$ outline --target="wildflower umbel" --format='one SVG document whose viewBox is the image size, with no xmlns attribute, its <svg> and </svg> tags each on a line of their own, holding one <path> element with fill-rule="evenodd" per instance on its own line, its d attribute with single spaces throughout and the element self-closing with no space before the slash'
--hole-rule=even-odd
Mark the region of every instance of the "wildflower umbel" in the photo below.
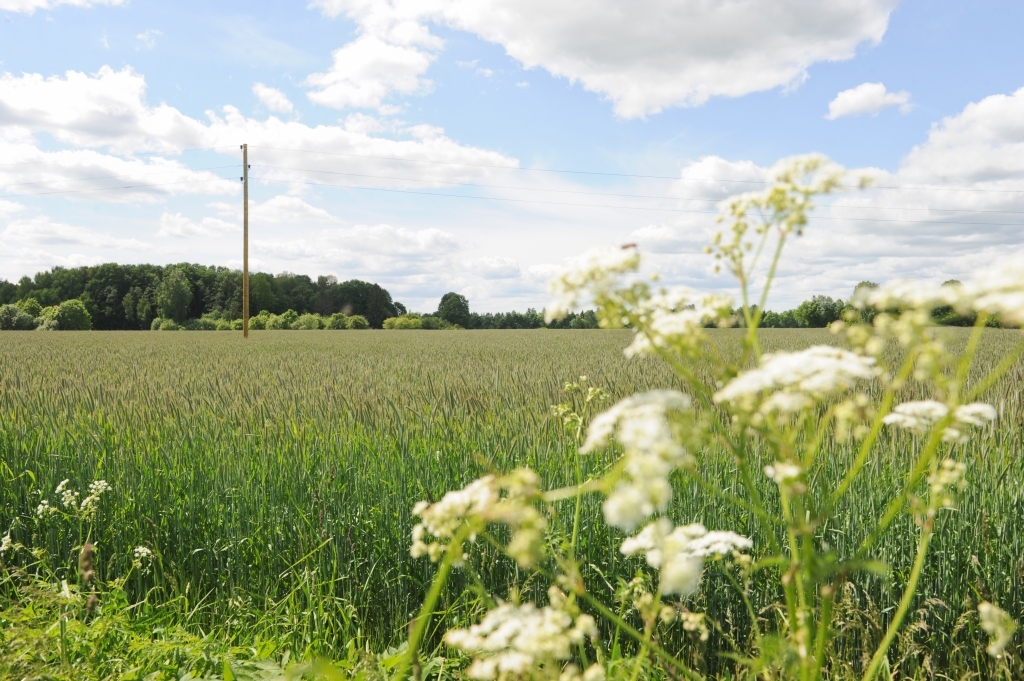
<svg viewBox="0 0 1024 681">
<path fill-rule="evenodd" d="M 996 658 L 1001 657 L 1006 647 L 1010 642 L 1017 627 L 1016 623 L 1009 614 L 997 606 L 989 602 L 983 602 L 978 605 L 979 622 L 982 628 L 989 637 L 990 641 L 986 649 L 989 655 Z"/>
<path fill-rule="evenodd" d="M 716 403 L 728 402 L 734 409 L 749 412 L 792 414 L 804 410 L 818 400 L 831 394 L 851 388 L 857 381 L 873 379 L 880 373 L 873 357 L 865 357 L 846 350 L 829 346 L 814 346 L 803 351 L 788 353 L 764 354 L 759 368 L 744 372 L 732 380 L 713 396 Z"/>
<path fill-rule="evenodd" d="M 660 586 L 662 593 L 687 595 L 694 592 L 699 584 L 704 559 L 708 557 L 729 555 L 733 552 L 752 548 L 752 540 L 730 531 L 709 531 L 701 524 L 697 523 L 673 528 L 672 523 L 665 518 L 660 518 L 648 525 L 636 535 L 625 540 L 620 549 L 624 555 L 644 554 L 649 565 L 660 571 Z"/>
<path fill-rule="evenodd" d="M 609 295 L 621 275 L 637 271 L 641 259 L 635 248 L 606 249 L 593 249 L 581 257 L 577 263 L 567 269 L 550 284 L 550 291 L 554 298 L 545 309 L 545 321 L 549 323 L 565 316 L 573 309 L 587 302 L 588 298 L 597 299 Z"/>
<path fill-rule="evenodd" d="M 906 429 L 916 433 L 926 433 L 937 423 L 949 415 L 950 409 L 946 404 L 933 400 L 901 403 L 882 419 L 884 424 Z M 964 443 L 967 439 L 961 430 L 967 426 L 983 426 L 995 420 L 997 416 L 995 408 L 985 403 L 973 403 L 965 405 L 960 405 L 953 410 L 952 424 L 943 429 L 943 440 Z"/>
<path fill-rule="evenodd" d="M 492 522 L 504 523 L 512 527 L 514 534 L 507 550 L 521 565 L 530 566 L 535 561 L 546 522 L 532 503 L 538 492 L 539 480 L 534 472 L 527 469 L 520 469 L 507 476 L 499 478 L 493 475 L 487 475 L 471 483 L 461 490 L 447 493 L 439 502 L 433 504 L 423 501 L 417 503 L 412 512 L 422 519 L 413 529 L 411 555 L 415 558 L 427 555 L 434 562 L 438 561 L 451 542 L 460 531 L 466 530 L 466 539 L 474 541 L 477 534 Z M 431 536 L 438 541 L 428 541 Z"/>
<path fill-rule="evenodd" d="M 445 636 L 446 643 L 473 656 L 474 660 L 465 672 L 470 678 L 485 680 L 500 678 L 558 678 L 561 674 L 561 662 L 570 658 L 574 649 L 588 638 L 597 638 L 596 622 L 589 615 L 581 614 L 574 618 L 564 607 L 565 597 L 553 586 L 549 591 L 550 605 L 540 608 L 531 603 L 519 605 L 504 603 L 488 613 L 481 622 L 466 629 L 451 629 Z"/>
<path fill-rule="evenodd" d="M 624 448 L 623 477 L 615 486 L 604 503 L 604 514 L 607 522 L 622 529 L 631 530 L 656 512 L 664 512 L 671 498 L 672 490 L 668 479 L 673 469 L 692 460 L 676 440 L 668 417 L 691 410 L 691 401 L 689 397 L 677 391 L 657 390 L 632 396 L 619 402 L 593 419 L 580 452 L 585 454 L 605 446 L 614 438 Z"/>
</svg>

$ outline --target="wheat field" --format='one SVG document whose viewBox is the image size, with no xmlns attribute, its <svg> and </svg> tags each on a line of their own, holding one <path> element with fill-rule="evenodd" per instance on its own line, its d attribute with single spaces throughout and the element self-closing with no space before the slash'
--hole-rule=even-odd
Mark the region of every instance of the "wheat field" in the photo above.
<svg viewBox="0 0 1024 681">
<path fill-rule="evenodd" d="M 401 640 L 431 578 L 432 566 L 408 557 L 412 505 L 464 485 L 486 471 L 532 465 L 551 485 L 571 482 L 574 440 L 550 414 L 549 406 L 563 400 L 562 385 L 583 375 L 616 398 L 651 388 L 676 386 L 674 374 L 655 359 L 624 359 L 629 331 L 528 331 L 254 332 L 248 341 L 228 333 L 77 332 L 0 335 L 0 529 L 59 558 L 57 569 L 70 571 L 84 530 L 97 545 L 102 575 L 126 574 L 134 546 L 149 546 L 157 558 L 150 574 L 133 573 L 127 589 L 148 611 L 203 631 L 221 630 L 242 643 L 282 638 L 295 650 L 337 655 L 350 640 L 378 651 Z M 1024 366 L 1017 366 L 984 397 L 1001 412 L 998 422 L 956 452 L 968 465 L 969 486 L 955 510 L 943 516 L 920 592 L 916 623 L 898 643 L 908 664 L 945 664 L 973 668 L 980 638 L 963 616 L 981 599 L 995 600 L 1018 618 L 1024 611 L 1024 461 L 1021 456 Z M 888 575 L 855 578 L 840 603 L 844 624 L 831 654 L 853 660 L 878 636 L 911 562 L 916 528 L 908 517 L 892 531 L 875 556 L 892 567 Z M 859 544 L 906 468 L 913 436 L 888 433 L 877 447 L 871 474 L 849 498 L 839 526 L 822 528 L 823 539 L 841 551 Z M 588 499 L 582 537 L 588 587 L 607 596 L 639 570 L 641 562 L 622 558 L 617 549 L 622 537 L 600 520 L 599 500 Z M 496 553 L 483 550 L 473 566 L 457 575 L 443 601 L 441 623 L 462 622 L 481 606 L 472 582 L 478 578 L 496 593 L 537 588 Z M 111 484 L 92 529 L 36 519 L 36 507 L 64 479 L 80 491 L 99 478 Z M 759 541 L 760 527 L 679 477 L 671 514 L 675 519 L 737 530 Z M 707 611 L 738 632 L 745 626 L 727 582 L 710 573 L 691 607 Z M 765 350 L 793 349 L 836 340 L 825 330 L 763 330 Z M 971 378 L 981 378 L 1020 332 L 989 330 Z M 698 455 L 702 473 L 736 490 L 733 462 L 711 449 Z M 736 344 L 738 330 L 717 330 L 711 336 L 726 352 Z M 585 468 L 596 475 L 613 459 L 611 454 L 585 457 Z M 832 471 L 839 478 L 851 451 L 835 444 Z M 949 344 L 963 342 L 963 331 L 949 330 Z M 775 493 L 765 478 L 764 495 Z"/>
</svg>

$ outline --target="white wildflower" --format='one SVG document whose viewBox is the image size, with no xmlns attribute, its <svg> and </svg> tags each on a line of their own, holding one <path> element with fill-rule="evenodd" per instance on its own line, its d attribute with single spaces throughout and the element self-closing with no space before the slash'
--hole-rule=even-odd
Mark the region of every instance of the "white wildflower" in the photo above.
<svg viewBox="0 0 1024 681">
<path fill-rule="evenodd" d="M 978 612 L 981 627 L 990 638 L 990 642 L 986 649 L 989 655 L 996 658 L 1001 657 L 1006 647 L 1010 642 L 1018 625 L 1009 614 L 997 606 L 989 602 L 983 602 L 978 604 Z"/>
<path fill-rule="evenodd" d="M 544 671 L 549 678 L 558 678 L 561 671 L 560 662 L 570 658 L 574 649 L 588 637 L 596 637 L 596 623 L 589 615 L 580 615 L 575 619 L 565 610 L 550 605 L 538 609 L 532 602 L 518 606 L 505 602 L 486 614 L 481 622 L 466 629 L 450 630 L 445 636 L 446 643 L 473 656 L 475 661 L 466 669 L 466 675 L 474 679 L 492 679 L 533 675 Z M 601 677 L 592 671 L 590 678 L 596 680 Z"/>
<path fill-rule="evenodd" d="M 104 480 L 95 480 L 89 487 L 90 494 L 86 498 L 82 500 L 79 510 L 83 517 L 87 519 L 94 517 L 98 509 L 100 497 L 111 489 L 110 485 Z"/>
<path fill-rule="evenodd" d="M 770 465 L 764 467 L 764 471 L 767 476 L 779 485 L 787 484 L 799 478 L 803 471 L 801 467 L 795 464 L 777 461 Z"/>
<path fill-rule="evenodd" d="M 69 479 L 63 479 L 54 490 L 54 495 L 61 499 L 61 503 L 65 508 L 72 509 L 76 509 L 78 502 L 78 492 L 68 488 Z"/>
<path fill-rule="evenodd" d="M 927 480 L 930 488 L 932 508 L 951 508 L 954 502 L 953 491 L 962 491 L 967 485 L 965 478 L 966 467 L 964 463 L 949 459 L 943 459 L 936 473 L 929 475 Z"/>
<path fill-rule="evenodd" d="M 710 633 L 706 623 L 706 619 L 704 613 L 683 612 L 681 618 L 684 631 L 692 632 L 698 634 L 701 641 L 707 641 Z"/>
<path fill-rule="evenodd" d="M 137 569 L 141 570 L 143 574 L 148 574 L 150 569 L 153 557 L 153 553 L 151 549 L 145 546 L 139 545 L 133 551 L 133 566 Z"/>
<path fill-rule="evenodd" d="M 564 317 L 568 312 L 586 302 L 587 297 L 601 297 L 609 294 L 621 275 L 637 271 L 640 263 L 640 257 L 635 248 L 604 248 L 591 250 L 580 258 L 574 266 L 568 269 L 551 282 L 550 291 L 554 298 L 545 310 L 545 321 L 549 322 Z"/>
<path fill-rule="evenodd" d="M 759 368 L 744 372 L 732 380 L 713 396 L 716 403 L 727 402 L 737 409 L 751 412 L 757 410 L 765 414 L 774 411 L 787 414 L 803 410 L 815 400 L 851 387 L 858 381 L 872 379 L 879 374 L 874 358 L 861 356 L 846 350 L 829 346 L 814 346 L 805 350 L 791 353 L 764 354 Z"/>
<path fill-rule="evenodd" d="M 673 493 L 668 478 L 673 469 L 691 460 L 676 439 L 668 418 L 671 413 L 688 411 L 691 407 L 690 398 L 678 391 L 658 390 L 632 396 L 622 400 L 594 418 L 580 452 L 585 454 L 606 446 L 613 438 L 624 448 L 623 479 L 617 483 L 604 504 L 604 513 L 607 523 L 630 531 L 649 516 L 666 509 Z"/>
<path fill-rule="evenodd" d="M 905 402 L 897 406 L 882 419 L 884 424 L 906 429 L 916 433 L 926 433 L 937 423 L 949 416 L 949 406 L 934 400 Z M 983 426 L 997 418 L 996 408 L 984 403 L 972 403 L 954 408 L 951 425 L 943 430 L 943 440 L 964 443 L 967 439 L 961 428 L 968 426 Z"/>
<path fill-rule="evenodd" d="M 673 528 L 671 522 L 664 517 L 649 524 L 636 535 L 625 539 L 620 550 L 625 556 L 643 553 L 649 565 L 659 570 L 661 577 L 660 587 L 663 593 L 691 594 L 699 584 L 704 558 L 726 555 L 734 551 L 752 548 L 751 540 L 730 531 L 720 531 L 708 532 L 704 526 L 698 523 Z"/>
<path fill-rule="evenodd" d="M 1004 323 L 1017 326 L 1024 325 L 1024 262 L 1019 258 L 1015 260 L 1008 260 L 986 269 L 965 284 L 964 289 L 971 298 L 971 306 L 975 312 L 983 312 L 994 316 Z"/>
<path fill-rule="evenodd" d="M 856 307 L 884 310 L 912 308 L 929 310 L 942 306 L 957 306 L 961 304 L 964 296 L 963 286 L 956 284 L 941 285 L 933 283 L 909 280 L 894 280 L 875 287 L 866 287 L 859 289 L 853 302 Z"/>
<path fill-rule="evenodd" d="M 36 514 L 38 518 L 43 519 L 57 513 L 58 509 L 50 505 L 49 500 L 43 499 L 37 507 Z"/>
<path fill-rule="evenodd" d="M 0 558 L 11 548 L 12 544 L 12 540 L 9 532 L 7 532 L 0 541 Z"/>
<path fill-rule="evenodd" d="M 714 293 L 698 298 L 692 290 L 680 287 L 671 289 L 664 289 L 637 305 L 634 311 L 638 319 L 636 334 L 632 343 L 624 350 L 627 357 L 655 353 L 657 349 L 663 349 L 677 345 L 692 346 L 704 338 L 704 327 L 709 324 L 717 324 L 731 314 L 732 298 Z"/>
<path fill-rule="evenodd" d="M 478 532 L 491 522 L 502 522 L 513 528 L 514 534 L 507 550 L 521 565 L 529 566 L 536 560 L 540 551 L 546 521 L 531 503 L 538 490 L 539 478 L 530 469 L 520 469 L 503 478 L 487 475 L 471 483 L 461 490 L 448 492 L 438 503 L 418 502 L 412 512 L 422 519 L 413 529 L 411 555 L 416 558 L 426 555 L 433 561 L 438 561 L 455 534 L 465 526 L 469 529 L 468 541 L 474 541 Z M 439 541 L 428 541 L 428 535 L 432 536 Z M 501 490 L 507 491 L 503 498 Z"/>
</svg>

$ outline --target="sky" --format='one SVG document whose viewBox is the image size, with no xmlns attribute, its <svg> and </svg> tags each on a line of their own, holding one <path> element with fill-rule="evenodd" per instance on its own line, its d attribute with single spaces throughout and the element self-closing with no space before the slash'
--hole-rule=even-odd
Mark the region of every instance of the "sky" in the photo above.
<svg viewBox="0 0 1024 681">
<path fill-rule="evenodd" d="M 1024 7 L 1019 1 L 871 0 L 633 0 L 318 0 L 305 4 L 123 0 L 0 0 L 0 277 L 13 281 L 46 269 L 113 262 L 242 266 L 241 143 L 250 145 L 250 260 L 252 269 L 377 281 L 412 310 L 431 312 L 447 290 L 465 294 L 476 312 L 544 307 L 548 279 L 589 248 L 635 243 L 664 281 L 710 291 L 732 287 L 702 250 L 716 231 L 718 204 L 733 194 L 763 187 L 775 163 L 790 156 L 816 152 L 874 180 L 874 189 L 844 192 L 821 203 L 803 237 L 790 245 L 768 306 L 783 310 L 816 293 L 846 298 L 859 280 L 961 278 L 1024 249 Z"/>
</svg>

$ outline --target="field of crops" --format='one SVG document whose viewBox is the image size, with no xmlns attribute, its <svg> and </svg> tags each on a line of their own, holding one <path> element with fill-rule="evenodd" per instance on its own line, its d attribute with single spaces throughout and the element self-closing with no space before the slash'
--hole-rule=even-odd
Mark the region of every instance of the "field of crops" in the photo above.
<svg viewBox="0 0 1024 681">
<path fill-rule="evenodd" d="M 432 565 L 408 557 L 412 504 L 462 486 L 486 470 L 533 465 L 551 485 L 571 481 L 573 440 L 550 414 L 549 406 L 562 400 L 562 383 L 584 375 L 617 398 L 653 387 L 675 386 L 674 375 L 656 360 L 625 360 L 629 331 L 534 331 L 309 333 L 257 332 L 245 343 L 238 334 L 117 332 L 12 334 L 0 335 L 0 529 L 59 558 L 71 569 L 82 528 L 37 520 L 36 508 L 66 477 L 77 491 L 102 478 L 113 488 L 103 499 L 92 539 L 99 548 L 99 570 L 106 575 L 125 574 L 136 546 L 150 546 L 157 558 L 150 574 L 133 573 L 127 588 L 134 599 L 147 598 L 150 607 L 199 630 L 236 631 L 240 641 L 286 639 L 293 650 L 338 654 L 350 639 L 377 650 L 400 641 L 432 575 Z M 987 597 L 1019 617 L 1024 609 L 1024 462 L 1021 457 L 1024 367 L 1018 365 L 985 396 L 1002 414 L 996 425 L 965 445 L 969 486 L 953 512 L 943 515 L 921 588 L 917 626 L 898 643 L 903 652 L 930 651 L 939 661 L 958 654 L 959 616 Z M 833 652 L 842 657 L 858 657 L 864 640 L 874 639 L 899 593 L 912 553 L 916 528 L 908 518 L 875 555 L 893 568 L 890 577 L 860 578 L 843 603 L 848 619 Z M 886 434 L 866 480 L 848 500 L 840 526 L 825 528 L 825 537 L 839 549 L 859 543 L 905 470 L 911 434 Z M 600 521 L 599 499 L 586 508 L 583 550 L 590 588 L 608 594 L 643 565 L 618 554 L 621 535 Z M 671 515 L 678 521 L 697 521 L 747 534 L 758 546 L 760 527 L 679 478 Z M 474 570 L 498 594 L 521 584 L 514 563 L 485 552 Z M 825 330 L 769 330 L 762 332 L 766 351 L 835 342 Z M 737 605 L 726 584 L 711 577 L 696 597 L 698 607 L 727 622 Z M 478 602 L 465 571 L 453 582 L 443 606 L 449 623 L 469 614 Z M 971 379 L 976 381 L 1019 331 L 988 330 Z M 735 489 L 733 462 L 710 449 L 698 456 L 703 474 Z M 830 445 L 834 474 L 839 477 L 852 453 L 844 446 Z M 735 343 L 738 331 L 720 330 L 712 339 L 727 349 Z M 594 473 L 603 469 L 612 456 L 594 455 L 584 460 Z M 965 333 L 950 329 L 948 343 L 962 342 Z M 981 655 L 973 643 L 963 655 Z"/>
</svg>

